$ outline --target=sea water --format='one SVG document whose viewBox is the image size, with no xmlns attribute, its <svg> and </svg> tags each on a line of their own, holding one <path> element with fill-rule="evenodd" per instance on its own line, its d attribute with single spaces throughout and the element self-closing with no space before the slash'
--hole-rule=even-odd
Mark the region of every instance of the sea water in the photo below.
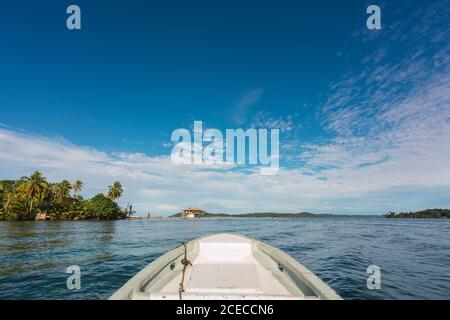
<svg viewBox="0 0 450 320">
<path fill-rule="evenodd" d="M 450 219 L 439 220 L 367 218 L 342 218 L 259 219 L 253 218 L 215 219 L 202 219 L 194 221 L 166 220 L 81 221 L 17 222 L 0 221 L 0 299 L 106 299 L 141 269 L 167 251 L 179 246 L 182 242 L 208 234 L 223 232 L 236 232 L 268 243 L 281 249 L 311 270 L 346 299 L 450 299 Z M 369 289 L 367 285 L 367 268 L 372 265 L 378 266 L 381 272 L 380 289 Z M 71 275 L 65 272 L 69 266 L 80 266 L 80 289 L 68 289 L 67 280 Z"/>
</svg>

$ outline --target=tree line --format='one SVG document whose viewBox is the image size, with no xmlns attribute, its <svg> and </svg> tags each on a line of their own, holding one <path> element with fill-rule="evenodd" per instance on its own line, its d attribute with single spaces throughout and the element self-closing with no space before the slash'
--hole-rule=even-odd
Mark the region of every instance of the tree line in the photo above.
<svg viewBox="0 0 450 320">
<path fill-rule="evenodd" d="M 450 218 L 450 209 L 426 209 L 426 210 L 415 212 L 402 212 L 400 213 L 390 212 L 384 216 L 387 218 L 405 218 L 424 219 L 428 219 L 426 218 L 433 219 L 446 218 Z"/>
<path fill-rule="evenodd" d="M 123 219 L 135 213 L 130 205 L 123 209 L 115 201 L 123 195 L 123 189 L 121 184 L 118 180 L 108 187 L 106 196 L 101 193 L 96 195 L 90 199 L 85 199 L 79 194 L 84 187 L 84 183 L 79 180 L 71 183 L 67 180 L 55 183 L 48 182 L 41 172 L 37 171 L 29 176 L 25 176 L 18 180 L 4 180 L 0 181 L 0 220 L 30 220 L 35 219 L 38 214 L 45 214 L 47 219 L 64 220 L 105 219 Z"/>
</svg>

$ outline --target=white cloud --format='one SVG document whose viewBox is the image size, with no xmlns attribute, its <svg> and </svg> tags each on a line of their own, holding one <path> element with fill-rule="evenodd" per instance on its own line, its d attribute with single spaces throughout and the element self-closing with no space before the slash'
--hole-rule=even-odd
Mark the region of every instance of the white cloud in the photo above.
<svg viewBox="0 0 450 320">
<path fill-rule="evenodd" d="M 151 157 L 138 153 L 119 153 L 109 154 L 92 149 L 76 146 L 62 139 L 51 139 L 30 134 L 21 133 L 0 128 L 0 178 L 14 178 L 30 174 L 33 170 L 40 169 L 50 180 L 55 181 L 67 178 L 71 180 L 82 179 L 86 184 L 85 196 L 91 196 L 98 192 L 104 192 L 109 184 L 115 180 L 121 180 L 125 191 L 121 205 L 131 201 L 140 214 L 146 214 L 149 210 L 154 215 L 174 213 L 185 207 L 198 206 L 217 212 L 285 211 L 292 212 L 312 210 L 316 212 L 360 213 L 362 212 L 381 213 L 392 209 L 387 203 L 370 203 L 370 197 L 387 189 L 405 185 L 435 186 L 440 184 L 450 173 L 440 170 L 431 176 L 423 166 L 435 164 L 428 162 L 414 172 L 415 167 L 423 158 L 411 157 L 411 166 L 405 166 L 408 154 L 404 158 L 391 162 L 356 169 L 349 164 L 320 173 L 312 171 L 307 168 L 284 169 L 276 176 L 261 176 L 256 168 L 245 170 L 236 170 L 214 169 L 207 166 L 175 166 L 168 156 Z M 340 159 L 353 155 L 335 146 L 314 149 L 314 158 L 330 156 L 329 162 L 333 162 L 333 157 Z M 378 156 L 364 156 L 364 161 L 376 160 Z M 399 203 L 403 206 L 409 202 L 398 198 Z M 443 161 L 447 154 L 443 154 L 438 161 Z M 352 145 L 359 145 L 354 140 Z"/>
<path fill-rule="evenodd" d="M 232 110 L 231 119 L 236 125 L 240 125 L 244 124 L 247 120 L 246 118 L 250 107 L 251 107 L 260 101 L 265 90 L 259 89 L 253 89 L 246 92 L 237 102 Z"/>
<path fill-rule="evenodd" d="M 295 123 L 294 121 L 297 115 L 290 115 L 278 117 L 275 117 L 267 112 L 261 111 L 255 115 L 251 121 L 252 127 L 259 129 L 259 128 L 264 129 L 279 129 L 282 133 L 287 133 L 300 128 L 300 125 Z"/>
<path fill-rule="evenodd" d="M 415 188 L 426 193 L 427 188 L 440 188 L 448 191 L 450 184 L 450 60 L 449 56 L 450 46 L 446 39 L 450 38 L 450 32 L 437 17 L 442 16 L 442 10 L 450 14 L 450 9 L 433 5 L 425 10 L 425 15 L 413 14 L 417 18 L 413 32 L 414 38 L 405 28 L 412 24 L 400 20 L 397 27 L 383 32 L 383 45 L 362 60 L 363 69 L 350 72 L 344 76 L 342 80 L 331 86 L 328 99 L 320 110 L 320 116 L 324 127 L 337 136 L 325 142 L 303 145 L 306 151 L 300 156 L 313 174 L 334 183 L 339 182 L 344 190 L 354 190 L 355 194 L 365 194 L 365 197 L 382 192 L 386 194 L 391 190 L 401 188 Z M 442 203 L 448 206 L 450 201 L 440 202 L 441 192 L 437 192 L 435 199 L 418 195 L 428 207 Z M 403 194 L 396 202 L 405 204 L 412 201 Z M 402 34 L 409 34 L 406 38 L 397 41 Z"/>
</svg>

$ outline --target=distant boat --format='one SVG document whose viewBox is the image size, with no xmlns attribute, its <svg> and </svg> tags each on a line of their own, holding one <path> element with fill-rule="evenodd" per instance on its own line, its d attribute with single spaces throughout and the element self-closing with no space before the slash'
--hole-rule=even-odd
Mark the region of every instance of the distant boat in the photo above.
<svg viewBox="0 0 450 320">
<path fill-rule="evenodd" d="M 304 300 L 342 300 L 339 295 L 314 274 L 287 254 L 276 248 L 267 244 L 241 235 L 229 234 L 217 234 L 196 239 L 168 252 L 151 263 L 132 278 L 109 298 L 113 300 L 214 300 L 218 299 L 249 300 L 258 299 L 269 300 L 282 299 L 289 300 L 293 299 Z"/>
</svg>

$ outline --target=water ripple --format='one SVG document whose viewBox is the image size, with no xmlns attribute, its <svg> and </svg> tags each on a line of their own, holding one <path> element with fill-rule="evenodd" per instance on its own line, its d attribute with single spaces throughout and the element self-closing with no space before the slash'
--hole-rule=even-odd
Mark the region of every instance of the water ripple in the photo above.
<svg viewBox="0 0 450 320">
<path fill-rule="evenodd" d="M 269 243 L 285 251 L 314 272 L 346 299 L 450 299 L 450 220 L 394 220 L 378 218 L 273 219 L 226 219 L 217 220 L 205 219 L 193 222 L 173 221 L 144 221 L 52 222 L 0 222 L 0 299 L 106 299 L 133 275 L 162 254 L 186 241 L 203 235 L 224 232 L 237 232 Z M 65 283 L 69 275 L 65 273 L 67 267 L 74 264 L 81 266 L 82 278 L 82 290 L 68 290 Z M 366 285 L 367 278 L 366 269 L 371 264 L 378 265 L 382 270 L 381 290 L 369 290 Z"/>
</svg>

